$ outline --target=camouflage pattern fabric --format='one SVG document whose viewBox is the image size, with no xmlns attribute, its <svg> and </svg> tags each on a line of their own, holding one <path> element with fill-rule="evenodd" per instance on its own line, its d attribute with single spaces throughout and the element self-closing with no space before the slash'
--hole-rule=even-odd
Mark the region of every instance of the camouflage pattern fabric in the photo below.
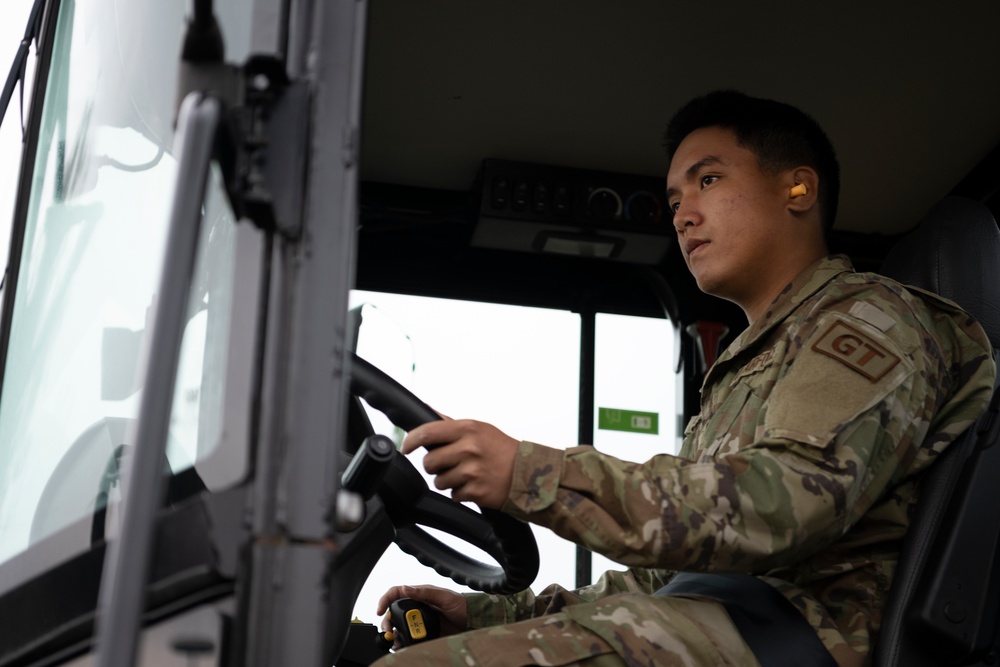
<svg viewBox="0 0 1000 667">
<path fill-rule="evenodd" d="M 986 408 L 996 371 L 986 336 L 978 324 L 951 302 L 872 274 L 856 273 L 846 257 L 829 257 L 806 269 L 776 298 L 767 312 L 730 345 L 705 377 L 700 414 L 689 423 L 680 456 L 659 455 L 642 464 L 622 461 L 585 446 L 563 451 L 528 442 L 520 443 L 510 496 L 504 510 L 632 568 L 628 573 L 608 573 L 597 586 L 573 592 L 550 588 L 537 597 L 528 591 L 509 597 L 468 595 L 470 628 L 565 616 L 605 639 L 626 664 L 756 664 L 728 620 L 704 625 L 697 621 L 714 604 L 692 599 L 687 618 L 733 659 L 713 653 L 692 653 L 692 639 L 674 663 L 651 657 L 654 645 L 667 651 L 674 641 L 688 641 L 689 626 L 648 596 L 677 570 L 747 572 L 761 576 L 797 605 L 842 667 L 867 664 L 922 471 Z M 504 651 L 522 652 L 532 645 L 531 631 L 514 627 L 473 633 L 505 632 Z M 633 616 L 645 631 L 623 634 L 618 620 Z M 450 664 L 414 661 L 392 664 Z M 502 661 L 482 664 L 534 664 Z"/>
<path fill-rule="evenodd" d="M 546 614 L 511 625 L 497 625 L 410 647 L 375 664 L 470 667 L 517 667 L 535 665 L 598 667 L 723 665 L 759 667 L 758 663 L 731 624 L 723 608 L 714 602 L 683 598 L 659 597 L 629 593 L 598 597 L 589 603 L 585 598 L 596 592 L 606 593 L 617 584 L 630 579 L 629 573 L 614 573 L 591 591 L 580 594 L 552 587 L 542 596 L 559 600 Z M 488 606 L 500 603 L 499 597 L 481 596 Z"/>
</svg>

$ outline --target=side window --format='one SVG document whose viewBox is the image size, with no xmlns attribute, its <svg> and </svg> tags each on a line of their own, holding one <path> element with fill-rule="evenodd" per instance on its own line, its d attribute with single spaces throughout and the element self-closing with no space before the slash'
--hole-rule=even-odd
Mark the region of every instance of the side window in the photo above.
<svg viewBox="0 0 1000 667">
<path fill-rule="evenodd" d="M 130 444 L 142 389 L 150 319 L 154 308 L 177 164 L 171 154 L 173 97 L 147 82 L 174 80 L 174 61 L 137 61 L 126 71 L 114 46 L 122 35 L 137 38 L 142 25 L 175 26 L 156 35 L 179 44 L 183 5 L 128 5 L 111 21 L 109 3 L 61 3 L 42 115 L 0 398 L 0 564 L 35 543 L 59 535 L 45 553 L 59 559 L 89 548 L 116 519 L 111 511 L 100 526 L 101 509 L 117 496 L 118 464 Z M 253 324 L 233 322 L 236 296 L 255 281 L 237 279 L 237 252 L 252 256 L 260 241 L 238 228 L 215 172 L 205 202 L 195 279 L 191 292 L 167 452 L 172 472 L 196 468 L 200 482 L 211 489 L 233 483 L 245 473 L 245 442 L 236 442 L 218 457 L 219 443 L 240 440 L 239 412 L 233 413 L 225 392 L 249 381 L 249 369 L 238 379 L 232 372 L 250 364 L 247 357 L 236 363 L 232 354 L 247 347 L 238 340 Z"/>
<path fill-rule="evenodd" d="M 511 436 L 561 448 L 578 445 L 580 378 L 580 316 L 567 312 L 355 291 L 351 304 L 363 313 L 357 353 L 386 371 L 435 409 L 453 418 L 470 418 L 490 422 Z M 658 415 L 658 433 L 595 430 L 597 447 L 624 459 L 643 460 L 654 454 L 674 451 L 674 419 L 673 329 L 667 320 L 599 315 L 597 319 L 596 405 Z M 378 563 L 358 598 L 354 614 L 367 621 L 373 618 L 376 601 L 388 586 L 403 583 L 428 583 L 465 591 L 392 546 Z M 532 586 L 536 592 L 553 583 L 575 588 L 576 546 L 543 528 L 532 526 L 542 555 L 539 574 Z M 595 576 L 606 569 L 623 567 L 595 556 L 593 563 Z M 385 420 L 373 415 L 374 427 L 384 434 L 394 432 Z M 411 456 L 419 469 L 419 453 Z"/>
<path fill-rule="evenodd" d="M 676 330 L 669 320 L 598 313 L 595 323 L 595 390 L 594 445 L 601 451 L 625 460 L 642 462 L 658 454 L 674 454 L 680 449 L 677 424 L 679 411 L 677 400 L 678 378 L 676 371 Z M 625 568 L 595 553 L 592 557 L 592 576 L 594 580 L 606 570 Z"/>
<path fill-rule="evenodd" d="M 663 453 L 674 454 L 679 450 L 678 411 L 676 359 L 677 331 L 669 320 L 598 313 L 596 320 L 595 384 L 595 447 L 621 458 L 636 461 L 644 461 L 654 455 Z"/>
</svg>

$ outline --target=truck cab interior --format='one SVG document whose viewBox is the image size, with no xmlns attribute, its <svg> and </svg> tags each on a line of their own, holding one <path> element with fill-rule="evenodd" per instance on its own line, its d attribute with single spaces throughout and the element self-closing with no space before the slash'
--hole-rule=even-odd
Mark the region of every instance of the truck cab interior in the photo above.
<svg viewBox="0 0 1000 667">
<path fill-rule="evenodd" d="M 712 90 L 734 89 L 796 105 L 818 120 L 836 147 L 842 173 L 841 201 L 829 245 L 863 270 L 879 271 L 952 298 L 979 319 L 998 346 L 1000 167 L 1000 5 L 986 0 L 835 6 L 787 2 L 706 6 L 662 0 L 467 3 L 460 0 L 193 0 L 189 5 L 141 0 L 37 0 L 28 71 L 4 89 L 25 88 L 25 127 L 0 317 L 0 665 L 360 665 L 373 660 L 371 637 L 375 598 L 390 585 L 428 581 L 465 590 L 584 585 L 614 564 L 532 527 L 467 509 L 428 489 L 418 467 L 392 452 L 403 431 L 440 413 L 494 422 L 515 436 L 563 447 L 584 443 L 632 461 L 676 451 L 685 422 L 698 411 L 700 382 L 716 355 L 747 325 L 738 307 L 700 293 L 683 263 L 665 200 L 663 134 L 667 120 L 685 101 Z M 1000 573 L 994 571 L 1000 530 L 994 406 L 932 471 L 873 662 L 876 667 L 992 664 L 997 658 Z"/>
</svg>

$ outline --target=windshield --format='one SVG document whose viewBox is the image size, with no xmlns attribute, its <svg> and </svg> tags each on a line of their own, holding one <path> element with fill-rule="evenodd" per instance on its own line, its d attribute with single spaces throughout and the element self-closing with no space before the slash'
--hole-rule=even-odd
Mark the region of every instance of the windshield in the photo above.
<svg viewBox="0 0 1000 667">
<path fill-rule="evenodd" d="M 117 496 L 118 464 L 130 446 L 142 388 L 149 316 L 154 305 L 177 162 L 170 153 L 173 140 L 174 89 L 185 3 L 138 2 L 134 0 L 67 0 L 60 4 L 29 199 L 0 404 L 0 565 L 35 543 L 58 535 L 62 548 L 45 550 L 47 559 L 64 558 L 105 536 L 102 508 Z M 236 258 L 242 236 L 215 174 L 204 205 L 200 254 L 190 298 L 168 444 L 169 467 L 175 473 L 195 466 L 198 487 L 212 489 L 231 484 L 245 474 L 245 442 L 221 429 L 228 385 L 233 382 L 232 342 Z"/>
</svg>

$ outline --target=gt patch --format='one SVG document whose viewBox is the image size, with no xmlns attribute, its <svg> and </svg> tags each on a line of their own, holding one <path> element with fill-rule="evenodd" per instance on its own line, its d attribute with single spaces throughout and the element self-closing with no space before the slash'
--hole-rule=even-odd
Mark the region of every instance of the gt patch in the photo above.
<svg viewBox="0 0 1000 667">
<path fill-rule="evenodd" d="M 812 345 L 812 349 L 836 360 L 875 383 L 900 362 L 900 358 L 862 332 L 841 321 L 833 323 L 821 337 Z"/>
</svg>

